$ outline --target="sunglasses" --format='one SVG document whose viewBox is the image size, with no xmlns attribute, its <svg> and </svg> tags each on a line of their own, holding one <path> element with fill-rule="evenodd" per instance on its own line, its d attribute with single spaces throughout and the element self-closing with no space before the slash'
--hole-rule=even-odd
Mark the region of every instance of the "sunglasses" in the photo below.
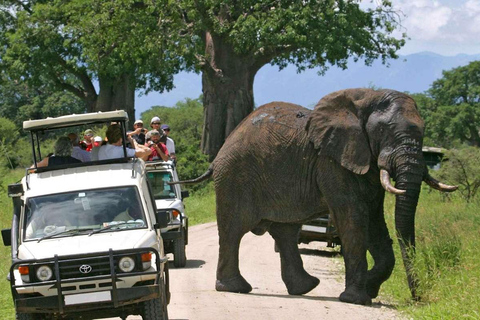
<svg viewBox="0 0 480 320">
<path fill-rule="evenodd" d="M 162 129 L 165 131 L 170 131 L 170 129 Z"/>
<path fill-rule="evenodd" d="M 154 122 L 155 123 L 150 123 L 153 125 L 160 125 L 160 123 Z"/>
</svg>

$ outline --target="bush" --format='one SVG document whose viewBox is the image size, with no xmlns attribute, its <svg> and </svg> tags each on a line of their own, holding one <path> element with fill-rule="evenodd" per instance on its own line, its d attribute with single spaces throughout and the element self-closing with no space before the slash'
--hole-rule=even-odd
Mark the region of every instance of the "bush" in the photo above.
<svg viewBox="0 0 480 320">
<path fill-rule="evenodd" d="M 453 149 L 446 152 L 446 157 L 448 160 L 443 162 L 441 168 L 438 172 L 438 177 L 443 181 L 460 186 L 458 192 L 469 202 L 474 199 L 480 186 L 480 166 L 477 164 L 480 163 L 480 148 L 472 147 L 466 147 L 459 149 Z"/>
</svg>

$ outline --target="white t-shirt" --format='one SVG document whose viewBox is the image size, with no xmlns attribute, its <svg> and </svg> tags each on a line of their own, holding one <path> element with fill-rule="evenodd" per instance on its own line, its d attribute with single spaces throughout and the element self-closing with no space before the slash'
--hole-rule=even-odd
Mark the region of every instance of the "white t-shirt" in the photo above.
<svg viewBox="0 0 480 320">
<path fill-rule="evenodd" d="M 104 160 L 118 158 L 123 158 L 124 156 L 123 146 L 118 146 L 110 144 L 106 144 L 98 148 L 98 160 Z M 135 155 L 135 150 L 130 148 L 126 148 L 127 152 L 127 157 L 134 157 Z"/>
<path fill-rule="evenodd" d="M 173 140 L 169 137 L 167 137 L 166 142 L 166 146 L 169 153 L 170 154 L 175 154 L 175 144 Z"/>
</svg>

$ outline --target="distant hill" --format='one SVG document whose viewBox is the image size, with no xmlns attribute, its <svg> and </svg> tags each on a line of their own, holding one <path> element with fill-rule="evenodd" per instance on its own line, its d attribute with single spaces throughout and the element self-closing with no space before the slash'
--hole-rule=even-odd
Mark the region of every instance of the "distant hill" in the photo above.
<svg viewBox="0 0 480 320">
<path fill-rule="evenodd" d="M 268 65 L 263 67 L 256 75 L 254 85 L 255 104 L 259 106 L 272 101 L 285 101 L 299 104 L 308 107 L 313 107 L 320 98 L 331 92 L 347 88 L 368 87 L 386 88 L 413 93 L 421 93 L 430 88 L 431 84 L 442 76 L 442 71 L 466 65 L 471 61 L 480 60 L 480 54 L 474 55 L 461 54 L 454 56 L 444 56 L 429 52 L 422 52 L 413 54 L 401 56 L 396 60 L 389 60 L 390 66 L 382 65 L 380 61 L 376 61 L 369 67 L 362 62 L 355 63 L 351 61 L 348 65 L 348 69 L 344 70 L 334 67 L 330 68 L 323 76 L 318 76 L 315 69 L 297 74 L 294 67 L 290 66 L 279 72 L 278 67 Z M 189 98 L 197 98 L 201 93 L 201 75 L 186 73 L 181 73 L 175 77 L 175 89 L 170 92 L 162 94 L 151 94 L 136 99 L 136 105 L 137 115 L 155 105 L 173 106 L 177 102 Z"/>
</svg>

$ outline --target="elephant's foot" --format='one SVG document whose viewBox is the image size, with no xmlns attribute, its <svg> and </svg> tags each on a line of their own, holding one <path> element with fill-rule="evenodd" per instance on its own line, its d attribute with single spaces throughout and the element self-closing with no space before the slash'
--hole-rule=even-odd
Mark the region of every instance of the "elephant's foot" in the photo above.
<svg viewBox="0 0 480 320">
<path fill-rule="evenodd" d="M 380 289 L 380 284 L 376 283 L 370 282 L 367 281 L 366 290 L 369 297 L 372 298 L 372 299 L 377 297 Z"/>
<path fill-rule="evenodd" d="M 368 305 L 368 306 L 372 304 L 372 300 L 370 296 L 365 292 L 353 290 L 354 289 L 347 289 L 340 295 L 339 299 L 340 301 L 355 304 L 364 305 Z"/>
<path fill-rule="evenodd" d="M 216 284 L 216 290 L 218 291 L 222 291 L 238 293 L 249 293 L 252 289 L 251 285 L 240 275 L 230 279 L 223 279 L 221 280 L 217 279 Z"/>
<path fill-rule="evenodd" d="M 321 281 L 317 278 L 312 276 L 305 272 L 303 276 L 301 278 L 297 276 L 288 281 L 285 282 L 289 294 L 292 295 L 302 295 L 307 293 L 314 289 L 320 282 Z"/>
</svg>

